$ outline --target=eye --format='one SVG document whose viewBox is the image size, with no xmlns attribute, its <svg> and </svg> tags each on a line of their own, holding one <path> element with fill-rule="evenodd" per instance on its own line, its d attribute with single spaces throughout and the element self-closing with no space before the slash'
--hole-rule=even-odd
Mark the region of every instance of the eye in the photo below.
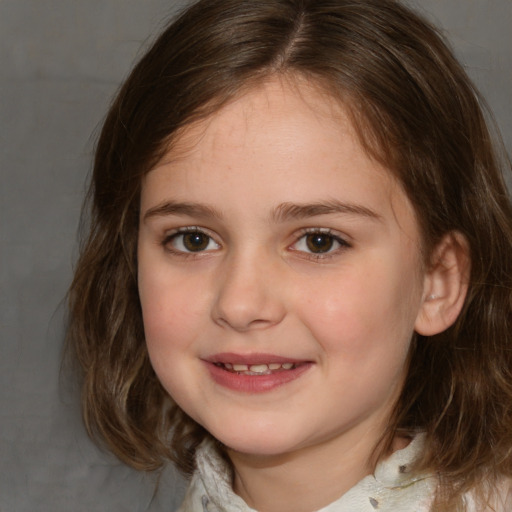
<svg viewBox="0 0 512 512">
<path fill-rule="evenodd" d="M 307 232 L 297 240 L 297 242 L 291 247 L 295 250 L 316 255 L 321 255 L 334 252 L 344 247 L 350 247 L 350 245 L 343 239 L 327 230 L 314 229 L 316 230 Z"/>
<path fill-rule="evenodd" d="M 196 253 L 218 249 L 220 246 L 213 238 L 197 228 L 187 228 L 178 231 L 170 235 L 162 243 L 172 251 L 186 253 Z"/>
</svg>

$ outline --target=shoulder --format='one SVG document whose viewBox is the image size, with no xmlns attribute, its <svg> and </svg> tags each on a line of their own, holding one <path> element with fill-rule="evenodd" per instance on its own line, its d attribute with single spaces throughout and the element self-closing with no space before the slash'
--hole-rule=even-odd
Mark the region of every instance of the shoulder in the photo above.
<svg viewBox="0 0 512 512">
<path fill-rule="evenodd" d="M 182 505 L 177 512 L 256 512 L 245 503 L 232 489 L 231 483 L 232 477 L 230 468 L 225 460 L 220 454 L 216 445 L 212 439 L 206 438 L 196 451 L 196 463 L 197 469 L 192 477 Z"/>
<path fill-rule="evenodd" d="M 482 506 L 475 497 L 475 493 L 470 492 L 465 495 L 466 509 L 467 512 L 512 512 L 512 478 L 504 478 L 496 484 L 492 490 L 490 497 L 486 505 Z"/>
</svg>

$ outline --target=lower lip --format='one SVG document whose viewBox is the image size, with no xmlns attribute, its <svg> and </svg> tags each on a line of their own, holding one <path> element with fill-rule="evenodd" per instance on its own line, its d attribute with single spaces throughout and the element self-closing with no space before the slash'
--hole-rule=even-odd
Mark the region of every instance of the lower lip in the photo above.
<svg viewBox="0 0 512 512">
<path fill-rule="evenodd" d="M 313 364 L 309 362 L 301 364 L 295 368 L 288 370 L 282 370 L 266 375 L 246 375 L 228 371 L 212 363 L 205 362 L 212 378 L 217 384 L 235 391 L 247 393 L 259 393 L 268 392 L 280 387 L 297 379 L 310 369 Z"/>
</svg>

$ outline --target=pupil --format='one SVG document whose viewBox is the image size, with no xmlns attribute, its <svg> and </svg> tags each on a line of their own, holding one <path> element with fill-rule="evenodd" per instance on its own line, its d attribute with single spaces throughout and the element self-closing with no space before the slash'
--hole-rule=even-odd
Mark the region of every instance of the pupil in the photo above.
<svg viewBox="0 0 512 512">
<path fill-rule="evenodd" d="M 186 233 L 183 238 L 183 243 L 187 250 L 195 252 L 203 250 L 208 246 L 209 237 L 201 233 Z"/>
<path fill-rule="evenodd" d="M 333 245 L 333 237 L 327 234 L 315 233 L 307 236 L 306 241 L 309 250 L 316 253 L 320 253 L 329 251 Z"/>
</svg>

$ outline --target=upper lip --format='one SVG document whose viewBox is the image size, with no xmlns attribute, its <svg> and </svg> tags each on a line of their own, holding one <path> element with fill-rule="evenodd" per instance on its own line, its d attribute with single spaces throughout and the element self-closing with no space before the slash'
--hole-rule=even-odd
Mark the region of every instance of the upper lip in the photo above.
<svg viewBox="0 0 512 512">
<path fill-rule="evenodd" d="M 299 359 L 291 357 L 284 357 L 273 354 L 257 353 L 249 354 L 227 353 L 218 353 L 203 359 L 206 361 L 214 364 L 223 363 L 239 364 L 254 365 L 261 364 L 278 363 L 282 364 L 287 363 L 295 363 L 293 364 L 309 362 L 305 359 Z"/>
</svg>

